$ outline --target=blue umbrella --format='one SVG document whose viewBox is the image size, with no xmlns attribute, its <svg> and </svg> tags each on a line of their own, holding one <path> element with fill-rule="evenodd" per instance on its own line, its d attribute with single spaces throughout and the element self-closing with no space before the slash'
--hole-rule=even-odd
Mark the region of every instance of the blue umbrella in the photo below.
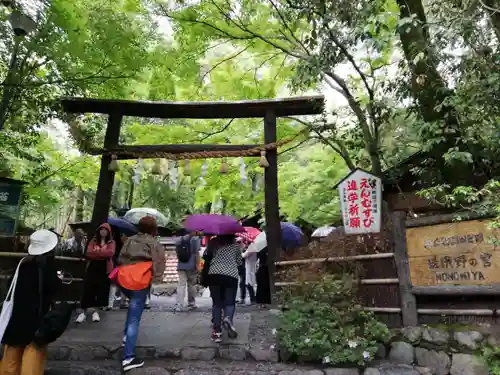
<svg viewBox="0 0 500 375">
<path fill-rule="evenodd" d="M 281 232 L 282 244 L 281 245 L 284 250 L 297 248 L 301 246 L 303 238 L 303 233 L 300 228 L 290 223 L 284 222 L 280 223 L 281 228 Z M 249 245 L 248 250 L 250 252 L 259 252 L 267 247 L 267 236 L 265 231 L 263 231 L 254 239 L 253 243 Z"/>
<path fill-rule="evenodd" d="M 137 234 L 138 232 L 137 228 L 133 224 L 126 220 L 121 218 L 117 218 L 109 217 L 108 220 L 108 224 L 109 224 L 113 227 L 119 230 L 119 231 L 127 236 L 131 236 Z"/>
<path fill-rule="evenodd" d="M 304 235 L 301 229 L 295 225 L 287 222 L 281 222 L 280 225 L 281 225 L 282 247 L 285 249 L 294 249 L 300 247 L 302 244 L 303 237 Z"/>
</svg>

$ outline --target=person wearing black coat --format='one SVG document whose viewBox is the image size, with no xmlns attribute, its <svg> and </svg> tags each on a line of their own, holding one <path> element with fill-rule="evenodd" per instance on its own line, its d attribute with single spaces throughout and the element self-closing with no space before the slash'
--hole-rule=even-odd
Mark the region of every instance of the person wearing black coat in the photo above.
<svg viewBox="0 0 500 375">
<path fill-rule="evenodd" d="M 46 230 L 40 230 L 33 233 L 30 238 L 30 245 L 28 251 L 30 255 L 22 259 L 19 266 L 17 281 L 13 287 L 13 309 L 8 324 L 1 341 L 4 346 L 4 352 L 0 374 L 5 375 L 16 375 L 20 374 L 43 375 L 47 353 L 46 343 L 56 340 L 51 337 L 42 337 L 40 330 L 42 327 L 47 331 L 49 327 L 45 325 L 45 316 L 49 311 L 61 284 L 62 276 L 58 274 L 55 263 L 55 249 L 58 243 L 58 238 L 53 232 Z M 56 338 L 63 333 L 59 332 Z M 62 331 L 67 327 L 63 326 Z M 34 341 L 38 341 L 38 345 Z"/>
<path fill-rule="evenodd" d="M 270 286 L 268 262 L 268 251 L 267 247 L 257 253 L 258 261 L 259 265 L 256 274 L 257 287 L 256 296 L 256 303 L 263 305 L 270 304 L 271 302 Z"/>
</svg>

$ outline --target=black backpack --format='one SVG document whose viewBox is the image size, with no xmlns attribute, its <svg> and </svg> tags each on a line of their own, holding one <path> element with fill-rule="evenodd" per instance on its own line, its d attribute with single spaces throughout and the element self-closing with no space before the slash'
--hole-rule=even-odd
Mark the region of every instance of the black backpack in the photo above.
<svg viewBox="0 0 500 375">
<path fill-rule="evenodd" d="M 188 236 L 183 236 L 180 240 L 176 245 L 176 255 L 177 253 L 178 262 L 183 263 L 188 263 L 191 257 L 191 238 Z"/>
</svg>

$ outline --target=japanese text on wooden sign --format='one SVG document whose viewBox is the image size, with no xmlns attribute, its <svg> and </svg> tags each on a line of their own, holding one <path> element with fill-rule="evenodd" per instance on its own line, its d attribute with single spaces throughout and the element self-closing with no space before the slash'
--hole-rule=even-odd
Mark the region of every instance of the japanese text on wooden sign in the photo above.
<svg viewBox="0 0 500 375">
<path fill-rule="evenodd" d="M 347 234 L 379 233 L 381 226 L 381 204 L 382 192 L 381 179 L 367 172 L 358 169 L 346 177 L 339 185 L 339 190 L 344 227 Z"/>
<path fill-rule="evenodd" d="M 497 232 L 489 228 L 487 220 L 466 221 L 414 228 L 408 228 L 406 232 L 411 281 L 416 286 L 451 285 L 466 285 L 495 284 L 500 283 L 500 253 L 495 247 Z"/>
</svg>

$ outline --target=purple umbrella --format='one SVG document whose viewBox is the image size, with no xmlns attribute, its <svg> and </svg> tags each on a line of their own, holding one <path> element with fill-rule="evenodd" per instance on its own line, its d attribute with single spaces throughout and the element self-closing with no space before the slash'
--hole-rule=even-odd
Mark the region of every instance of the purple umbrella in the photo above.
<svg viewBox="0 0 500 375">
<path fill-rule="evenodd" d="M 235 218 L 226 215 L 208 214 L 196 214 L 188 217 L 186 220 L 184 225 L 187 230 L 202 232 L 206 234 L 221 235 L 226 235 L 240 233 L 245 231 L 242 225 Z"/>
</svg>

